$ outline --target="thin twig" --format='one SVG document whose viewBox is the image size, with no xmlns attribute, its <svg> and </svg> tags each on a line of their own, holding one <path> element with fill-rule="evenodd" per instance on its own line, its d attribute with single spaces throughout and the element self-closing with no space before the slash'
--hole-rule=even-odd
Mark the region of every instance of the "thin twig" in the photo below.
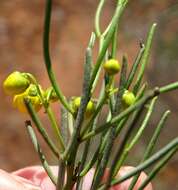
<svg viewBox="0 0 178 190">
<path fill-rule="evenodd" d="M 31 122 L 29 121 L 27 121 L 25 122 L 27 130 L 33 144 L 35 149 L 39 156 L 39 157 L 44 169 L 45 169 L 46 172 L 49 177 L 54 184 L 55 186 L 57 183 L 56 175 L 55 177 L 54 174 L 53 174 L 51 169 L 47 162 L 45 157 L 38 142 L 34 131 L 31 125 Z"/>
<path fill-rule="evenodd" d="M 31 103 L 28 99 L 25 99 L 25 104 L 30 115 L 33 121 L 34 122 L 37 129 L 43 138 L 46 143 L 47 143 L 51 150 L 58 159 L 59 157 L 60 156 L 57 148 L 51 140 L 48 134 L 44 128 L 40 120 L 33 107 Z"/>
<path fill-rule="evenodd" d="M 169 114 L 170 114 L 170 111 L 169 110 L 165 112 L 161 118 L 157 126 L 149 143 L 147 147 L 142 160 L 141 159 L 141 163 L 145 161 L 145 160 L 149 158 L 152 153 L 153 149 L 154 148 L 156 143 L 158 140 L 159 134 L 160 136 L 161 131 L 165 125 L 165 123 Z M 139 174 L 135 176 L 132 181 L 130 185 L 128 190 L 132 190 L 134 187 L 138 179 L 140 174 Z"/>
<path fill-rule="evenodd" d="M 169 152 L 178 147 L 178 138 L 176 138 L 173 140 L 168 144 L 152 156 L 141 164 L 139 165 L 131 171 L 126 174 L 118 179 L 116 179 L 112 180 L 111 186 L 113 186 L 119 184 L 135 175 L 146 169 L 157 162 L 158 161 L 163 157 Z M 103 190 L 103 189 L 105 185 L 102 185 L 99 189 L 99 190 Z"/>
<path fill-rule="evenodd" d="M 133 90 L 134 94 L 137 94 L 139 88 L 141 84 L 145 69 L 148 62 L 151 46 L 152 44 L 153 36 L 155 32 L 156 27 L 156 23 L 154 23 L 151 27 L 150 31 L 149 31 L 145 47 L 145 50 L 141 59 L 141 64 L 140 62 L 141 67 L 138 73 L 137 77 Z"/>
<path fill-rule="evenodd" d="M 57 83 L 55 75 L 52 69 L 51 59 L 50 57 L 49 48 L 49 44 L 50 28 L 51 16 L 52 4 L 52 0 L 46 0 L 46 6 L 45 15 L 44 26 L 43 43 L 43 51 L 45 63 L 46 69 L 48 73 L 49 78 L 54 89 L 60 101 L 67 110 L 73 114 L 74 112 L 71 107 L 68 103 L 65 97 L 62 93 L 62 92 L 59 87 Z"/>
</svg>

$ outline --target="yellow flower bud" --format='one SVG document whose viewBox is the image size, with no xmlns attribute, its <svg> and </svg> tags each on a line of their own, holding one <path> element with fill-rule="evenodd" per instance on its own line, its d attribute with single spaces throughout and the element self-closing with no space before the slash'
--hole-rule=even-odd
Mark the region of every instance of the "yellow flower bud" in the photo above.
<svg viewBox="0 0 178 190">
<path fill-rule="evenodd" d="M 136 98 L 134 94 L 131 92 L 127 90 L 126 89 L 122 97 L 122 101 L 123 101 L 125 105 L 129 106 L 135 103 Z"/>
<path fill-rule="evenodd" d="M 3 84 L 4 91 L 9 95 L 14 95 L 19 94 L 23 92 L 29 87 L 30 83 L 30 81 L 21 73 L 17 71 L 16 71 L 12 73 L 5 79 L 5 80 Z"/>
<path fill-rule="evenodd" d="M 42 104 L 39 96 L 38 95 L 36 87 L 34 84 L 31 84 L 27 89 L 26 91 L 20 94 L 14 96 L 13 101 L 14 108 L 15 106 L 19 111 L 23 113 L 27 113 L 28 112 L 25 105 L 24 101 L 24 97 L 25 98 L 31 99 L 30 100 L 35 110 L 36 111 L 38 112 L 42 106 Z"/>
<path fill-rule="evenodd" d="M 120 64 L 117 60 L 113 59 L 109 59 L 111 60 L 106 61 L 103 66 L 105 70 L 105 72 L 109 75 L 114 75 L 120 71 Z"/>
<path fill-rule="evenodd" d="M 95 104 L 90 100 L 87 105 L 86 111 L 85 115 L 86 113 L 86 117 L 90 117 L 93 113 L 95 110 Z"/>
<path fill-rule="evenodd" d="M 85 115 L 87 118 L 91 116 L 95 110 L 95 106 L 94 102 L 90 100 L 87 105 Z M 72 102 L 72 106 L 76 114 L 77 114 L 78 110 L 80 106 L 81 101 L 81 97 L 76 97 Z"/>
</svg>

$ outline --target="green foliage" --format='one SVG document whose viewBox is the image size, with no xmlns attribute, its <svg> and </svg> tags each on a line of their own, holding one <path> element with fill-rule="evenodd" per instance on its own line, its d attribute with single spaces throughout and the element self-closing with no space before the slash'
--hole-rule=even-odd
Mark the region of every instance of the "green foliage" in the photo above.
<svg viewBox="0 0 178 190">
<path fill-rule="evenodd" d="M 19 104 L 24 108 L 18 110 L 27 110 L 35 126 L 53 153 L 59 161 L 59 176 L 54 176 L 51 170 L 39 144 L 34 130 L 30 122 L 26 121 L 26 127 L 44 168 L 52 181 L 55 185 L 57 190 L 72 190 L 75 184 L 77 190 L 82 190 L 83 178 L 91 168 L 95 166 L 95 172 L 92 183 L 91 190 L 106 190 L 112 185 L 118 184 L 135 175 L 128 190 L 132 190 L 141 172 L 153 165 L 157 164 L 153 169 L 141 186 L 139 190 L 143 189 L 155 176 L 158 172 L 176 152 L 178 148 L 178 138 L 173 140 L 160 150 L 153 154 L 153 149 L 167 118 L 169 111 L 166 111 L 163 115 L 155 130 L 141 161 L 134 169 L 118 179 L 114 178 L 129 155 L 130 150 L 138 143 L 149 121 L 154 109 L 156 98 L 164 93 L 178 89 L 178 82 L 172 83 L 162 87 L 156 87 L 151 90 L 147 90 L 146 83 L 143 83 L 143 76 L 148 63 L 154 34 L 156 28 L 156 24 L 152 25 L 144 44 L 141 44 L 140 50 L 129 73 L 127 67 L 127 59 L 124 55 L 121 66 L 117 58 L 117 48 L 118 30 L 120 23 L 121 17 L 129 0 L 117 0 L 116 4 L 116 8 L 110 23 L 104 31 L 101 30 L 101 14 L 106 0 L 100 0 L 95 17 L 95 30 L 91 35 L 86 51 L 84 69 L 83 85 L 81 97 L 67 99 L 62 92 L 57 82 L 52 66 L 49 49 L 49 41 L 52 1 L 53 0 L 46 0 L 46 10 L 44 26 L 43 48 L 45 64 L 51 85 L 47 90 L 43 90 L 34 76 L 29 73 L 13 73 L 5 80 L 4 85 L 5 90 L 15 97 L 17 108 Z M 43 107 L 50 121 L 57 143 L 55 144 L 48 134 L 37 113 L 36 103 L 32 98 L 38 98 L 40 104 L 40 108 Z M 60 101 L 61 111 L 61 125 L 60 127 L 51 108 L 51 104 Z M 95 88 L 102 70 L 104 71 L 103 83 L 98 97 L 94 96 Z M 108 107 L 108 115 L 102 124 L 98 124 L 98 118 L 104 106 Z M 97 135 L 99 143 L 96 147 L 91 158 L 88 158 L 91 143 Z M 97 56 L 96 63 L 93 64 L 92 54 L 95 41 L 99 41 L 99 48 Z M 107 180 L 103 183 L 102 178 L 107 167 L 111 167 L 110 168 Z M 117 137 L 122 134 L 123 137 L 120 143 L 117 142 Z M 116 153 L 111 157 L 114 144 L 116 145 Z M 117 75 L 121 77 L 118 85 L 115 79 Z M 84 149 L 80 151 L 80 144 L 85 143 Z M 77 153 L 81 153 L 81 159 L 77 159 Z M 123 136 L 122 132 L 122 128 L 127 129 Z M 138 126 L 138 121 L 142 119 L 142 123 Z M 68 177 L 64 180 L 65 172 Z M 30 90 L 31 87 L 36 90 Z"/>
</svg>

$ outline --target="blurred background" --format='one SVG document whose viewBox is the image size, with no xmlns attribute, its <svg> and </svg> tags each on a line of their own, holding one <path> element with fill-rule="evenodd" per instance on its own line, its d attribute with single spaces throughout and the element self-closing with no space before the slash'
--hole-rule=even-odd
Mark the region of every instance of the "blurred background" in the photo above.
<svg viewBox="0 0 178 190">
<path fill-rule="evenodd" d="M 22 115 L 12 107 L 12 101 L 10 97 L 5 96 L 2 90 L 2 80 L 11 72 L 15 70 L 31 72 L 36 76 L 44 88 L 48 87 L 49 83 L 43 62 L 42 47 L 42 35 L 44 11 L 44 1 L 30 0 L 32 1 L 18 0 L 0 0 L 0 82 L 1 80 L 0 100 L 0 168 L 10 171 L 29 165 L 34 165 L 39 163 L 38 158 L 28 137 L 24 127 L 24 120 L 29 119 L 27 115 Z M 178 80 L 178 0 L 163 0 L 159 1 L 151 0 L 138 0 L 136 1 L 131 1 L 123 17 L 119 37 L 119 44 L 118 57 L 120 60 L 125 52 L 128 56 L 130 66 L 132 64 L 139 48 L 139 41 L 145 37 L 152 22 L 157 22 L 158 24 L 152 55 L 145 77 L 150 86 L 163 85 Z M 51 45 L 51 55 L 55 71 L 61 87 L 67 97 L 79 95 L 81 91 L 81 86 L 83 70 L 83 63 L 85 50 L 90 34 L 93 29 L 93 24 L 94 16 L 97 4 L 96 0 L 54 0 L 52 20 Z M 133 164 L 138 161 L 144 150 L 151 134 L 161 115 L 166 109 L 170 109 L 172 113 L 163 131 L 157 146 L 158 149 L 178 135 L 178 92 L 176 91 L 165 95 L 157 102 L 157 106 L 151 121 L 140 143 L 136 147 L 132 155 L 133 160 L 128 160 L 128 164 Z M 178 156 L 175 156 L 169 163 L 169 165 L 162 170 L 157 178 L 153 182 L 155 189 L 163 190 L 170 189 L 178 189 Z M 114 10 L 114 1 L 107 1 L 102 21 L 104 26 L 108 23 Z M 43 141 L 41 141 L 42 147 L 49 156 L 51 163 L 55 164 L 56 162 L 51 155 Z M 44 121 L 48 125 L 43 113 L 40 113 Z"/>
</svg>

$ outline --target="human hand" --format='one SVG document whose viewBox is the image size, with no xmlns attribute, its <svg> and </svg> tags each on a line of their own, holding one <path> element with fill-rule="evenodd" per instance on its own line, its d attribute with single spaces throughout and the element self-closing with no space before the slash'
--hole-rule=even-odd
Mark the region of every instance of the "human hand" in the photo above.
<svg viewBox="0 0 178 190">
<path fill-rule="evenodd" d="M 0 190 L 55 190 L 55 186 L 52 183 L 44 170 L 41 166 L 34 166 L 32 167 L 27 167 L 16 171 L 11 173 L 8 173 L 2 170 L 0 170 Z M 85 190 L 89 190 L 92 182 L 92 177 L 94 173 L 94 169 L 87 174 L 84 180 L 84 184 Z M 127 190 L 131 181 L 131 179 L 124 181 L 123 183 L 116 186 L 110 188 L 110 190 Z M 143 173 L 142 173 L 139 178 L 135 187 L 134 190 L 137 190 L 140 185 L 146 177 L 147 176 Z M 125 174 L 132 169 L 134 168 L 132 167 L 126 166 L 128 167 L 122 167 L 118 175 L 119 176 L 121 176 Z M 58 171 L 56 170 L 58 170 L 57 166 L 52 166 L 51 168 L 55 175 L 57 175 Z M 152 190 L 152 185 L 150 184 L 144 189 L 147 190 Z M 103 178 L 106 178 L 108 171 L 105 172 L 105 177 Z"/>
</svg>

